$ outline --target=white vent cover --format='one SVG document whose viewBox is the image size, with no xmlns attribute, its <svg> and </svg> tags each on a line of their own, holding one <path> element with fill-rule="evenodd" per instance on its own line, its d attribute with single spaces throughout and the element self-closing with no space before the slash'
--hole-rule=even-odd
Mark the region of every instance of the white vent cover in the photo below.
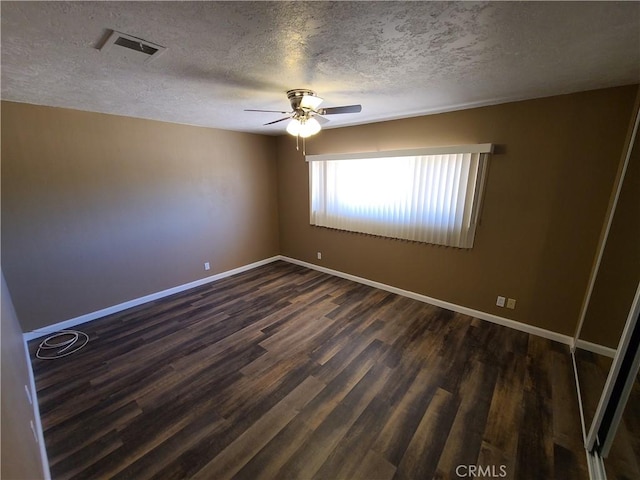
<svg viewBox="0 0 640 480">
<path fill-rule="evenodd" d="M 101 52 L 107 52 L 111 55 L 115 55 L 125 58 L 143 62 L 148 62 L 156 58 L 166 50 L 166 48 L 143 39 L 124 33 L 113 30 L 100 49 Z"/>
</svg>

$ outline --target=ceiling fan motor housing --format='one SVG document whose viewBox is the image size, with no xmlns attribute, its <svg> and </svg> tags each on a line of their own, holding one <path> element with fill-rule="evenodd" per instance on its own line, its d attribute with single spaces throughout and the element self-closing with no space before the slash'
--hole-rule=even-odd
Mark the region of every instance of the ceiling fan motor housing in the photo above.
<svg viewBox="0 0 640 480">
<path fill-rule="evenodd" d="M 316 97 L 315 92 L 307 89 L 293 89 L 286 92 L 291 105 L 293 111 L 299 114 L 303 114 L 313 109 L 305 107 L 300 106 L 302 101 L 305 96 L 310 97 Z"/>
</svg>

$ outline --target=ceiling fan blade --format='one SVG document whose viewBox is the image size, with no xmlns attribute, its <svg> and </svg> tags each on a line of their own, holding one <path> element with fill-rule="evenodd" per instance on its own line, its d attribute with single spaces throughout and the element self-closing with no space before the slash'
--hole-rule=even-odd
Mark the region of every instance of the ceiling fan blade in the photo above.
<svg viewBox="0 0 640 480">
<path fill-rule="evenodd" d="M 315 118 L 321 125 L 323 125 L 329 122 L 330 120 L 325 118 L 321 116 L 316 114 L 311 118 Z"/>
<path fill-rule="evenodd" d="M 284 121 L 289 119 L 292 118 L 288 116 L 283 118 L 270 122 L 263 124 L 265 125 L 269 125 Z"/>
<path fill-rule="evenodd" d="M 318 113 L 322 115 L 338 114 L 351 113 L 359 113 L 362 109 L 362 105 L 350 105 L 348 106 L 344 106 L 324 108 L 318 110 Z"/>
<path fill-rule="evenodd" d="M 258 112 L 275 113 L 288 114 L 292 112 L 284 111 L 265 110 L 257 109 L 246 109 L 243 111 L 252 112 Z"/>
</svg>

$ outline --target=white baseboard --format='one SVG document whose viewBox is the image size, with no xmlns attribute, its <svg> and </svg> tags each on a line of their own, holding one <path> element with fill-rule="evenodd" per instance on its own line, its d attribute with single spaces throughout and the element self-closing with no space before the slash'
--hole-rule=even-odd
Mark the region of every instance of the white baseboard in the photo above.
<svg viewBox="0 0 640 480">
<path fill-rule="evenodd" d="M 485 312 L 454 304 L 424 295 L 409 291 L 371 280 L 324 267 L 314 264 L 281 255 L 279 259 L 295 264 L 343 278 L 423 302 L 477 318 L 548 339 L 571 346 L 573 345 L 573 337 L 544 329 L 509 319 Z"/>
<path fill-rule="evenodd" d="M 583 340 L 579 339 L 576 342 L 576 348 L 577 348 L 608 357 L 614 358 L 616 354 L 616 349 L 597 344 Z"/>
<path fill-rule="evenodd" d="M 24 333 L 25 340 L 28 341 L 53 333 L 80 325 L 142 304 L 209 283 L 271 263 L 282 258 L 278 255 L 230 270 L 223 272 L 201 279 L 148 295 L 131 300 L 126 302 L 70 319 L 38 329 Z"/>
<path fill-rule="evenodd" d="M 280 260 L 319 271 L 403 296 L 487 321 L 565 344 L 573 346 L 573 338 L 569 336 L 488 313 L 458 305 L 421 294 L 395 287 L 354 275 L 331 269 L 282 255 L 278 255 L 266 259 L 185 284 L 135 299 L 110 307 L 83 315 L 42 328 L 25 333 L 24 337 L 27 342 L 45 335 L 63 330 L 155 300 L 246 271 Z M 607 347 L 601 347 L 590 343 L 591 346 L 602 348 L 598 352 L 607 351 Z M 580 348 L 590 349 L 582 346 Z"/>
</svg>

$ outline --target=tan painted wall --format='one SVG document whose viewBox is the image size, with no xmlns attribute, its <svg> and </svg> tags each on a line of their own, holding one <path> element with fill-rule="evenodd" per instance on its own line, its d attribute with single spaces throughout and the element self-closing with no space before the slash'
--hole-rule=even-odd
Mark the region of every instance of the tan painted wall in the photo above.
<svg viewBox="0 0 640 480">
<path fill-rule="evenodd" d="M 39 447 L 32 432 L 30 422 L 34 422 L 34 411 L 26 396 L 25 385 L 30 385 L 29 371 L 22 334 L 10 296 L 6 286 L 4 275 L 2 275 L 1 284 L 1 387 L 2 391 L 1 402 L 1 466 L 0 475 L 1 479 L 22 480 L 35 480 L 44 477 Z"/>
<path fill-rule="evenodd" d="M 635 139 L 609 234 L 580 336 L 581 339 L 613 348 L 617 348 L 640 278 L 640 131 Z"/>
<path fill-rule="evenodd" d="M 23 329 L 27 331 L 95 311 L 279 254 L 277 208 L 276 140 L 270 137 L 55 108 L 2 102 L 2 265 Z M 205 273 L 203 263 L 209 260 L 212 269 Z"/>
<path fill-rule="evenodd" d="M 313 154 L 381 150 L 490 142 L 499 145 L 490 163 L 483 210 L 474 248 L 468 251 L 323 229 L 309 226 L 308 169 L 292 138 L 280 137 L 278 148 L 280 239 L 282 254 L 461 305 L 568 335 L 574 333 L 613 183 L 619 163 L 637 88 L 630 86 L 507 104 L 430 116 L 324 131 L 307 143 L 307 152 Z M 494 306 L 497 294 L 517 299 L 516 310 Z M 323 260 L 316 260 L 316 251 L 322 251 Z"/>
<path fill-rule="evenodd" d="M 324 131 L 308 143 L 309 154 L 489 142 L 499 145 L 491 161 L 483 214 L 473 251 L 465 251 L 321 229 L 308 226 L 308 169 L 290 137 L 269 137 L 7 102 L 2 102 L 2 264 L 25 332 L 281 253 L 290 256 L 566 334 L 573 333 L 630 118 L 636 87 L 624 87 L 361 126 Z M 495 307 L 497 294 L 518 299 L 515 311 Z M 201 264 L 210 260 L 213 270 L 205 273 Z M 315 260 L 316 251 L 323 251 L 323 261 Z"/>
</svg>

